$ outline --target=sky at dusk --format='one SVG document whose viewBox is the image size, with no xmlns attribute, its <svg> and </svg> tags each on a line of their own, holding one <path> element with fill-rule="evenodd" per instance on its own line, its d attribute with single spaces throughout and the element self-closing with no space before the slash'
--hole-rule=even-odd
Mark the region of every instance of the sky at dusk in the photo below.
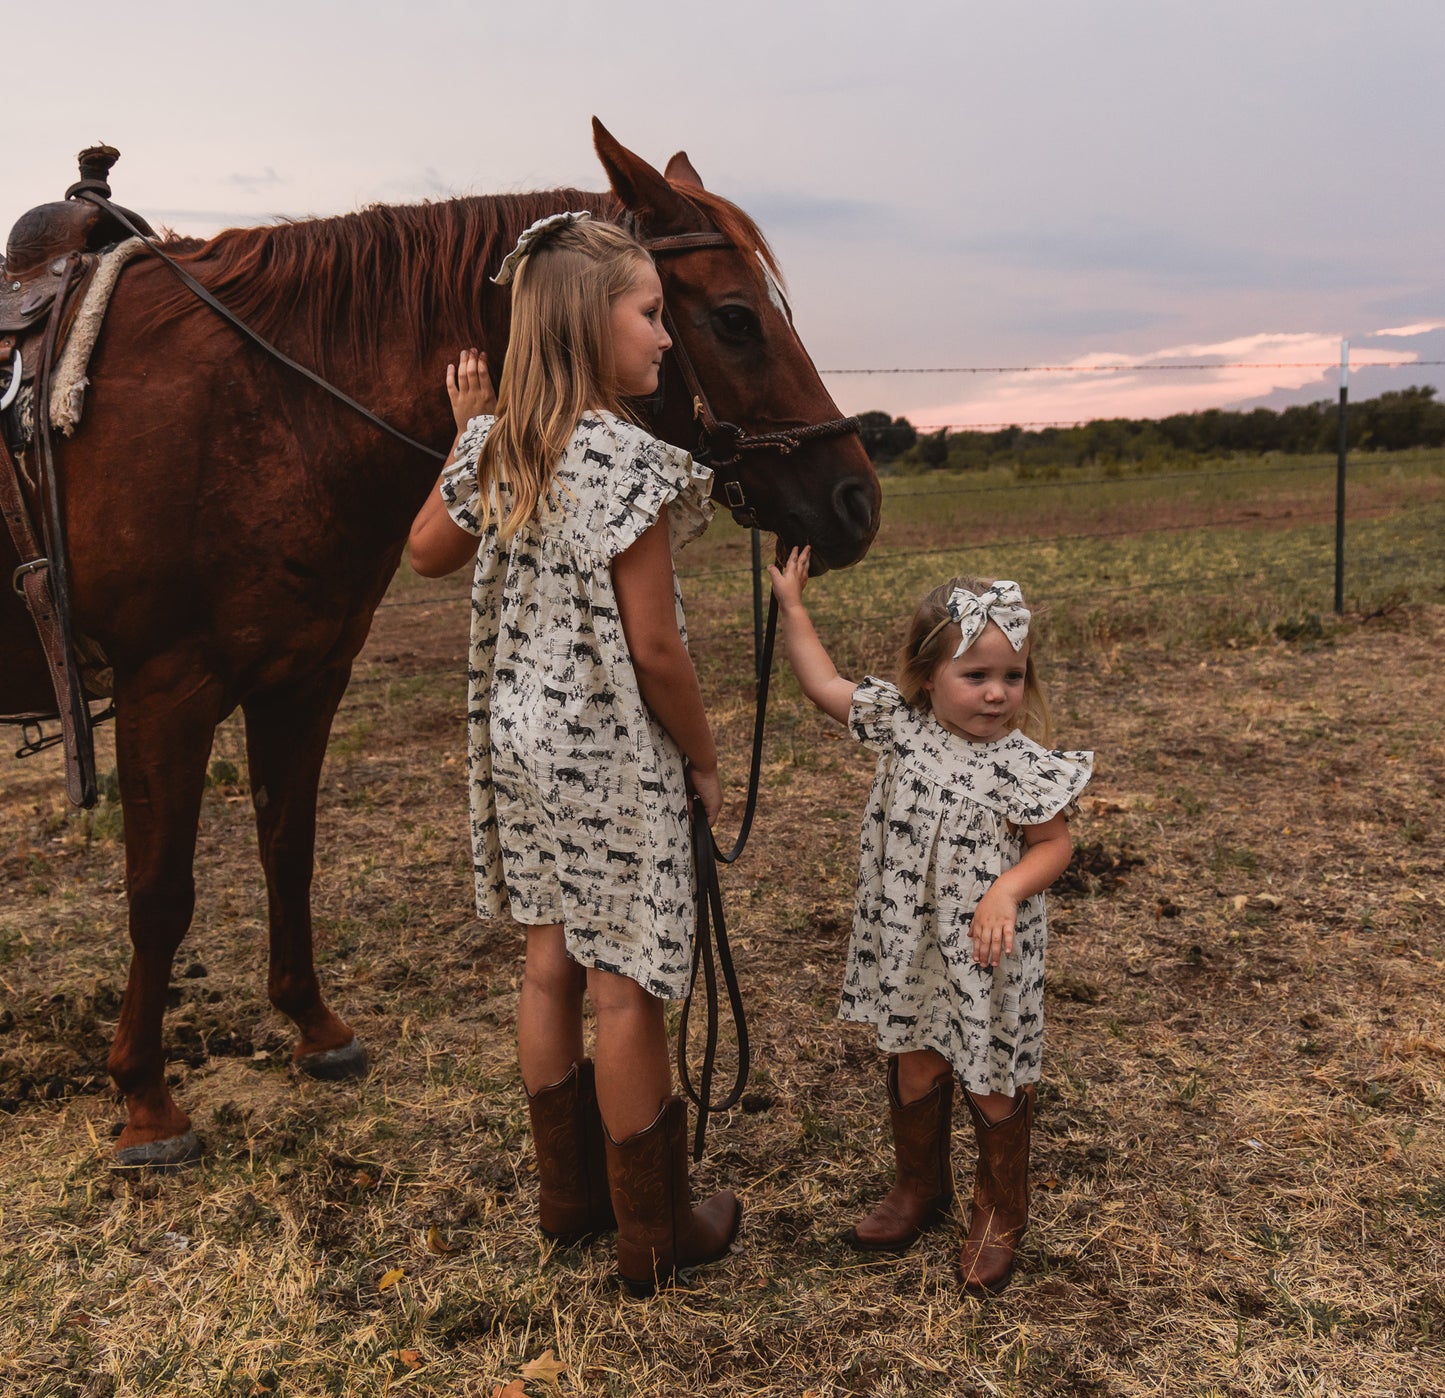
<svg viewBox="0 0 1445 1398">
<path fill-rule="evenodd" d="M 1349 338 L 1353 399 L 1416 383 L 1444 384 L 1445 331 L 1445 182 L 1439 175 L 1445 7 L 1439 0 L 1047 0 L 985 6 L 965 0 L 820 4 L 538 0 L 519 2 L 254 0 L 245 6 L 162 0 L 125 13 L 89 2 L 65 6 L 70 33 L 86 36 L 88 72 L 55 87 L 49 60 L 10 73 L 0 232 L 30 205 L 59 197 L 75 176 L 75 152 L 101 140 L 120 148 L 113 195 L 157 224 L 203 236 L 226 226 L 347 212 L 367 204 L 604 182 L 589 141 L 591 115 L 656 166 L 684 148 L 707 184 L 753 213 L 781 259 L 801 333 L 843 410 L 882 409 L 926 426 L 1059 421 L 1335 399 L 1341 338 Z M 1217 364 L 1209 371 L 857 374 L 837 370 L 1174 364 Z M 54 51 L 54 18 L 29 5 L 6 15 L 6 50 L 25 55 Z"/>
</svg>

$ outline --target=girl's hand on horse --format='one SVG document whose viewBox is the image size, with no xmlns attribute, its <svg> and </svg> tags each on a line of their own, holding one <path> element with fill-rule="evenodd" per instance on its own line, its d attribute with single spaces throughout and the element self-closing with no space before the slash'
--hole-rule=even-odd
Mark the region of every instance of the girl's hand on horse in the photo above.
<svg viewBox="0 0 1445 1398">
<path fill-rule="evenodd" d="M 496 405 L 496 397 L 487 368 L 486 355 L 474 347 L 460 352 L 458 364 L 447 364 L 446 385 L 457 429 L 463 431 L 472 418 L 493 413 Z"/>
<path fill-rule="evenodd" d="M 974 912 L 969 932 L 972 943 L 975 963 L 988 968 L 996 967 L 1005 956 L 1012 955 L 1018 902 L 995 882 L 981 899 Z"/>
<path fill-rule="evenodd" d="M 693 792 L 701 799 L 709 828 L 715 825 L 721 806 L 722 796 L 719 775 L 715 768 L 709 772 L 705 772 L 689 764 L 687 768 L 688 783 Z"/>
<path fill-rule="evenodd" d="M 806 546 L 792 549 L 782 565 L 772 564 L 768 569 L 774 593 L 778 599 L 780 610 L 785 612 L 802 605 L 801 598 L 809 576 L 810 548 Z"/>
</svg>

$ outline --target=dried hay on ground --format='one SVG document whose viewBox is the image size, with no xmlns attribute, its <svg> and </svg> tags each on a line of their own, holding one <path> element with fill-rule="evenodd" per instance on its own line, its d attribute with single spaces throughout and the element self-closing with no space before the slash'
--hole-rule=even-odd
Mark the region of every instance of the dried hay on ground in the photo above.
<svg viewBox="0 0 1445 1398">
<path fill-rule="evenodd" d="M 197 922 L 178 959 L 167 1031 L 174 1080 L 209 1150 L 201 1167 L 171 1176 L 118 1177 L 107 1162 L 118 1115 L 102 1066 L 126 965 L 118 811 L 66 812 L 53 758 L 0 763 L 0 1131 L 0 1389 L 23 1395 L 236 1394 L 595 1394 L 1424 1395 L 1445 1391 L 1445 1031 L 1443 1027 L 1441 606 L 1344 625 L 1323 639 L 1231 651 L 1128 649 L 1055 659 L 1051 676 L 1062 737 L 1100 754 L 1075 830 L 1080 855 L 1054 902 L 1046 1060 L 1033 1167 L 1036 1211 L 1017 1282 L 988 1304 L 962 1298 L 953 1273 L 959 1218 L 900 1259 L 863 1259 L 836 1238 L 877 1193 L 890 1163 L 880 1065 L 867 1035 L 834 1022 L 867 758 L 784 689 L 772 728 L 762 814 L 744 863 L 724 878 L 756 1051 L 748 1106 L 714 1122 L 697 1187 L 737 1186 L 747 1207 L 738 1254 L 649 1303 L 619 1296 L 605 1242 L 567 1252 L 538 1246 L 531 1154 L 509 1030 L 518 973 L 513 932 L 469 917 L 460 753 L 463 606 L 384 611 L 341 715 L 326 772 L 316 904 L 321 965 L 335 1001 L 363 1033 L 376 1066 L 364 1083 L 336 1086 L 293 1078 L 285 1024 L 264 1004 L 264 906 L 236 727 L 222 732 L 203 816 Z M 717 705 L 737 764 L 750 719 L 740 685 Z M 955 1169 L 965 1182 L 970 1158 L 958 1128 Z"/>
</svg>

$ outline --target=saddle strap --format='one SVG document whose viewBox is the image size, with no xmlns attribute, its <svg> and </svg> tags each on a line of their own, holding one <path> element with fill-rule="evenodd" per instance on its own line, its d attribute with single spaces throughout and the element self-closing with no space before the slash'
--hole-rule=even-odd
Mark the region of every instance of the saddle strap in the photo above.
<svg viewBox="0 0 1445 1398">
<path fill-rule="evenodd" d="M 52 306 L 36 378 L 37 400 L 42 406 L 37 419 L 37 468 L 41 483 L 42 532 L 46 546 L 42 549 L 30 520 L 16 464 L 2 431 L 0 435 L 0 505 L 20 562 L 11 583 L 27 605 L 43 651 L 55 695 L 64 746 L 66 790 L 71 803 L 88 809 L 95 805 L 98 794 L 91 715 L 75 655 L 70 631 L 61 503 L 46 412 L 50 368 L 55 352 L 67 289 L 77 260 L 73 254 L 59 294 Z"/>
</svg>

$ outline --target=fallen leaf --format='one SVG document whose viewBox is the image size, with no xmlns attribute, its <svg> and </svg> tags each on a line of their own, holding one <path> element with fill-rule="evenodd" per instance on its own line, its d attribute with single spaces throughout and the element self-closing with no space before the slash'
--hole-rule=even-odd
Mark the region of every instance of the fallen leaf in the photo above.
<svg viewBox="0 0 1445 1398">
<path fill-rule="evenodd" d="M 561 1375 L 566 1372 L 566 1365 L 555 1358 L 553 1350 L 549 1348 L 538 1358 L 522 1366 L 522 1375 L 525 1380 L 537 1380 L 555 1384 Z"/>
<path fill-rule="evenodd" d="M 497 1386 L 491 1394 L 491 1398 L 527 1398 L 524 1385 L 522 1379 L 517 1379 L 504 1386 Z"/>
<path fill-rule="evenodd" d="M 1233 895 L 1231 900 L 1233 908 L 1237 911 L 1242 911 L 1248 906 L 1249 900 L 1249 895 L 1245 894 Z"/>
<path fill-rule="evenodd" d="M 399 1349 L 389 1352 L 391 1356 L 410 1369 L 417 1369 L 422 1362 L 420 1352 L 414 1349 Z"/>
<path fill-rule="evenodd" d="M 377 1288 L 378 1292 L 382 1292 L 395 1285 L 405 1276 L 405 1268 L 398 1267 L 389 1270 L 380 1278 Z"/>
<path fill-rule="evenodd" d="M 444 1256 L 453 1254 L 462 1250 L 462 1244 L 453 1244 L 445 1240 L 438 1225 L 431 1225 L 428 1231 L 426 1242 L 429 1251 L 435 1255 Z"/>
</svg>

